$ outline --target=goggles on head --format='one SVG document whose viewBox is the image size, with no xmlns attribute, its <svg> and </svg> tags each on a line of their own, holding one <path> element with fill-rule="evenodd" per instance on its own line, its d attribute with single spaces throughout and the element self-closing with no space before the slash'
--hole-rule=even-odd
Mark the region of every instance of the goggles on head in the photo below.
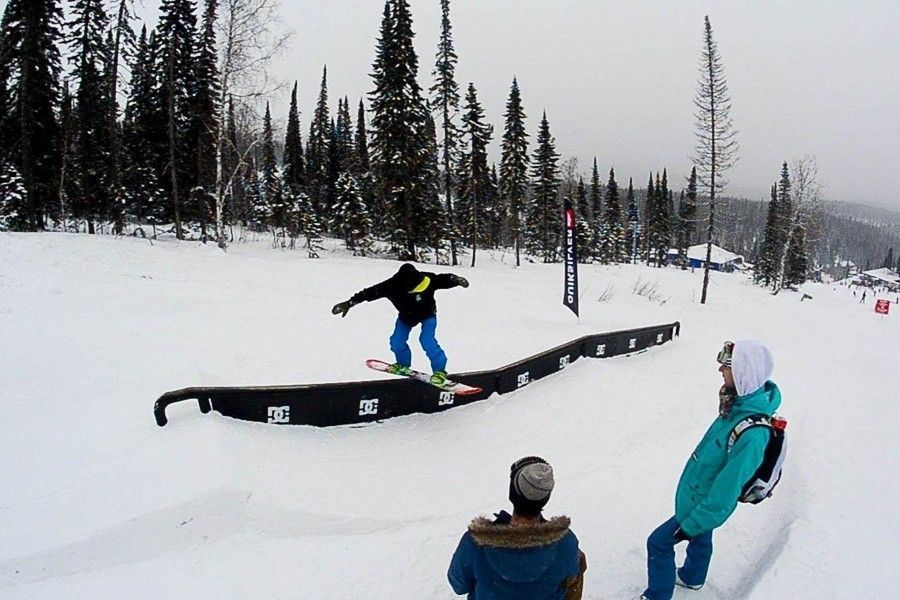
<svg viewBox="0 0 900 600">
<path fill-rule="evenodd" d="M 717 360 L 722 366 L 732 367 L 732 358 L 734 347 L 734 342 L 725 342 L 722 350 L 717 354 Z"/>
</svg>

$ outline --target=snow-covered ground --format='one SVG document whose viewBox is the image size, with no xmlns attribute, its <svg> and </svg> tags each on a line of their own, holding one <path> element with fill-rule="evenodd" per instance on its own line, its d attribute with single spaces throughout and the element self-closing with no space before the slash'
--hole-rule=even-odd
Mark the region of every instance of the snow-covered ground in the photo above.
<svg viewBox="0 0 900 600">
<path fill-rule="evenodd" d="M 323 598 L 424 599 L 453 597 L 444 574 L 457 541 L 471 517 L 507 507 L 508 464 L 525 454 L 539 454 L 553 463 L 558 484 L 546 512 L 569 515 L 589 562 L 584 595 L 597 600 L 636 597 L 645 585 L 644 538 L 673 511 L 673 494 L 682 465 L 716 412 L 720 378 L 714 358 L 724 340 L 755 336 L 767 342 L 774 353 L 790 440 L 789 461 L 776 497 L 758 506 L 742 506 L 717 534 L 709 584 L 699 592 L 676 591 L 680 599 L 896 598 L 900 552 L 900 442 L 897 435 L 900 314 L 880 317 L 843 287 L 807 285 L 808 300 L 793 292 L 773 296 L 739 276 L 713 273 L 709 305 L 698 304 L 702 273 L 629 266 L 582 266 L 581 323 L 561 305 L 561 265 L 512 266 L 510 255 L 481 253 L 479 267 L 448 269 L 470 278 L 472 287 L 439 293 L 439 336 L 454 372 L 501 365 L 584 334 L 681 320 L 679 340 L 632 357 L 582 361 L 519 392 L 437 414 L 404 417 L 361 428 L 277 427 L 200 414 L 195 405 L 170 407 L 170 425 L 155 426 L 152 403 L 164 391 L 192 385 L 286 384 L 379 377 L 362 366 L 365 357 L 386 357 L 393 312 L 387 301 L 355 307 L 344 320 L 330 315 L 330 305 L 394 271 L 398 263 L 330 254 L 318 261 L 258 244 L 234 245 L 226 254 L 209 245 L 56 234 L 0 234 L 0 598 Z M 657 284 L 654 301 L 632 292 L 637 282 Z"/>
</svg>

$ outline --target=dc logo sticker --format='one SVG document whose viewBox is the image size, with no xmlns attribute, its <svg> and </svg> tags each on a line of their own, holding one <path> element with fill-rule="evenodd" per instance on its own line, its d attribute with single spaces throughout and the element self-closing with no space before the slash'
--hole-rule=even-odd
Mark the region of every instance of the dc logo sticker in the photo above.
<svg viewBox="0 0 900 600">
<path fill-rule="evenodd" d="M 271 424 L 284 424 L 289 423 L 289 414 L 290 406 L 269 406 L 267 412 L 268 417 L 267 422 Z"/>
<path fill-rule="evenodd" d="M 663 342 L 664 335 L 661 333 L 660 332 L 657 336 L 656 343 L 658 344 L 662 344 Z"/>
<path fill-rule="evenodd" d="M 442 391 L 438 402 L 438 406 L 453 405 L 455 398 L 455 393 L 448 391 Z"/>
<path fill-rule="evenodd" d="M 597 346 L 596 352 L 596 356 L 605 356 L 606 354 L 606 346 L 605 344 L 601 344 Z"/>
<path fill-rule="evenodd" d="M 520 388 L 529 384 L 530 382 L 530 372 L 525 372 L 517 376 L 517 387 Z"/>
<path fill-rule="evenodd" d="M 359 415 L 361 416 L 372 415 L 376 415 L 378 411 L 378 399 L 372 399 L 368 400 L 360 400 Z"/>
<path fill-rule="evenodd" d="M 559 362 L 559 368 L 560 370 L 565 368 L 566 367 L 570 364 L 570 358 L 567 354 L 567 356 L 560 357 Z"/>
<path fill-rule="evenodd" d="M 631 338 L 629 341 L 629 349 L 635 349 L 636 347 L 636 338 Z"/>
</svg>

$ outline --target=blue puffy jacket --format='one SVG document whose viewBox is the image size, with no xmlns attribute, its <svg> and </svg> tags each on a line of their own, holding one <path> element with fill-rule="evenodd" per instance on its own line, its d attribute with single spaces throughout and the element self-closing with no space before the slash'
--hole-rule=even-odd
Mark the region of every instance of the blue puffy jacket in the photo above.
<svg viewBox="0 0 900 600">
<path fill-rule="evenodd" d="M 743 487 L 760 466 L 771 434 L 768 428 L 760 427 L 751 428 L 742 433 L 732 448 L 728 451 L 728 440 L 736 425 L 744 419 L 753 414 L 773 415 L 781 403 L 781 395 L 777 386 L 768 380 L 762 387 L 750 394 L 736 397 L 727 416 L 716 418 L 687 462 L 679 482 L 675 499 L 675 516 L 685 534 L 692 537 L 712 530 L 723 524 L 735 509 Z"/>
<path fill-rule="evenodd" d="M 557 517 L 532 526 L 509 526 L 510 516 L 505 511 L 498 514 L 496 522 L 481 518 L 474 520 L 460 541 L 452 559 L 448 574 L 449 581 L 456 594 L 468 594 L 469 600 L 545 600 L 565 598 L 566 589 L 581 572 L 580 552 L 575 534 L 569 530 L 570 520 L 566 517 Z"/>
</svg>

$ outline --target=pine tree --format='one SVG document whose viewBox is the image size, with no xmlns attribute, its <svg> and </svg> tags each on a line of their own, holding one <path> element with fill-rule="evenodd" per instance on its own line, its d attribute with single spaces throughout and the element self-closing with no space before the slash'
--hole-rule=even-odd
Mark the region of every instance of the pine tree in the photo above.
<svg viewBox="0 0 900 600">
<path fill-rule="evenodd" d="M 635 197 L 632 178 L 629 178 L 629 185 L 627 195 L 627 201 L 628 203 L 626 217 L 627 221 L 625 235 L 626 233 L 625 243 L 626 247 L 630 249 L 628 253 L 630 257 L 630 262 L 634 264 L 637 260 L 640 238 L 640 226 L 638 210 Z"/>
<path fill-rule="evenodd" d="M 297 194 L 304 190 L 305 178 L 304 160 L 299 118 L 299 112 L 297 98 L 298 85 L 296 80 L 292 92 L 284 146 L 283 161 L 284 183 L 285 189 Z"/>
<path fill-rule="evenodd" d="M 555 149 L 555 140 L 551 135 L 545 111 L 540 124 L 536 147 L 532 160 L 532 203 L 528 210 L 527 229 L 525 233 L 526 245 L 530 253 L 540 255 L 545 263 L 556 261 L 560 239 L 562 232 L 561 210 L 558 199 L 558 189 L 560 182 L 560 176 L 558 164 L 559 156 Z"/>
<path fill-rule="evenodd" d="M 651 218 L 651 242 L 652 246 L 651 251 L 655 264 L 660 267 L 664 266 L 666 256 L 670 247 L 670 240 L 669 225 L 670 221 L 669 202 L 669 194 L 666 169 L 664 169 L 662 179 L 657 173 L 657 183 Z"/>
<path fill-rule="evenodd" d="M 705 16 L 703 43 L 699 65 L 700 78 L 694 102 L 697 109 L 695 134 L 697 141 L 694 162 L 698 169 L 698 177 L 702 185 L 708 189 L 709 207 L 706 240 L 707 248 L 701 299 L 702 304 L 706 303 L 708 288 L 713 235 L 715 228 L 715 195 L 724 188 L 723 174 L 736 161 L 738 148 L 730 115 L 731 101 L 721 59 L 708 16 Z"/>
<path fill-rule="evenodd" d="M 62 38 L 60 27 L 62 12 L 58 0 L 9 0 L 4 13 L 0 44 L 0 75 L 4 76 L 0 92 L 0 115 L 5 121 L 2 125 L 3 146 L 2 150 L 21 178 L 25 191 L 26 210 L 17 218 L 22 230 L 43 230 L 45 216 L 58 201 L 59 187 L 59 127 L 56 115 L 60 91 L 59 75 L 61 70 L 59 47 Z"/>
<path fill-rule="evenodd" d="M 356 175 L 365 174 L 370 171 L 370 159 L 368 149 L 368 144 L 364 104 L 361 98 L 360 100 L 358 110 L 354 143 L 356 154 Z"/>
<path fill-rule="evenodd" d="M 101 0 L 76 0 L 72 7 L 72 18 L 67 25 L 70 32 L 68 36 L 72 54 L 73 76 L 77 83 L 75 98 L 74 143 L 74 154 L 70 171 L 70 176 L 74 183 L 73 211 L 75 218 L 86 220 L 88 233 L 95 234 L 95 224 L 106 217 L 106 209 L 110 203 L 110 182 L 108 176 L 109 153 L 105 88 L 103 84 L 103 76 L 105 56 L 105 35 L 109 22 Z"/>
<path fill-rule="evenodd" d="M 643 240 L 643 248 L 642 252 L 645 263 L 649 265 L 651 260 L 655 237 L 654 224 L 654 215 L 656 211 L 656 203 L 658 195 L 654 181 L 653 174 L 651 170 L 649 177 L 643 214 L 643 229 L 644 233 Z"/>
<path fill-rule="evenodd" d="M 274 135 L 269 104 L 267 102 L 264 120 L 262 147 L 262 192 L 264 196 L 263 203 L 267 209 L 269 223 L 273 229 L 273 235 L 277 238 L 279 229 L 284 235 L 288 215 L 281 184 L 281 179 L 278 172 L 276 153 L 274 143 Z"/>
<path fill-rule="evenodd" d="M 418 59 L 413 46 L 412 18 L 407 0 L 387 0 L 372 76 L 375 88 L 371 94 L 372 120 L 372 136 L 370 148 L 378 179 L 378 191 L 387 209 L 392 228 L 389 237 L 393 249 L 400 259 L 416 259 L 417 233 L 423 230 L 418 223 L 418 210 L 428 192 L 430 159 L 427 136 L 428 110 L 417 81 Z"/>
<path fill-rule="evenodd" d="M 327 66 L 323 68 L 323 73 L 318 100 L 310 125 L 310 130 L 306 150 L 306 161 L 307 189 L 316 215 L 327 221 L 327 191 L 329 175 L 332 127 L 328 103 Z"/>
<path fill-rule="evenodd" d="M 679 205 L 679 226 L 678 230 L 679 234 L 678 238 L 679 258 L 682 268 L 685 269 L 688 263 L 687 253 L 690 246 L 696 243 L 697 215 L 697 180 L 696 167 L 692 167 L 691 174 L 688 180 L 688 186 Z"/>
<path fill-rule="evenodd" d="M 337 231 L 344 241 L 348 250 L 352 251 L 355 256 L 366 256 L 372 253 L 373 242 L 371 237 L 372 217 L 364 201 L 360 190 L 354 178 L 348 171 L 344 171 L 338 179 L 336 204 L 334 208 L 335 220 L 338 224 Z"/>
<path fill-rule="evenodd" d="M 195 142 L 190 136 L 192 117 L 192 91 L 194 87 L 194 44 L 196 40 L 196 17 L 194 0 L 162 0 L 157 36 L 161 51 L 160 58 L 161 77 L 158 91 L 160 95 L 159 104 L 164 107 L 166 134 L 165 142 L 167 162 L 165 169 L 168 176 L 168 192 L 172 205 L 176 234 L 179 239 L 183 238 L 182 224 L 183 200 L 184 191 L 193 189 L 196 179 L 196 170 L 190 166 L 196 164 Z"/>
<path fill-rule="evenodd" d="M 16 231 L 28 229 L 28 205 L 24 183 L 15 167 L 8 163 L 4 163 L 0 169 L 0 231 L 12 230 Z"/>
<path fill-rule="evenodd" d="M 892 269 L 895 263 L 894 256 L 894 248 L 890 247 L 885 259 L 881 267 L 888 269 Z"/>
<path fill-rule="evenodd" d="M 194 213 L 200 220 L 202 238 L 204 242 L 208 239 L 207 222 L 215 210 L 217 158 L 216 154 L 219 136 L 218 107 L 220 88 L 217 61 L 216 36 L 215 30 L 217 15 L 218 0 L 205 0 L 206 4 L 203 21 L 203 33 L 196 45 L 193 61 L 193 79 L 191 89 L 191 98 L 192 145 L 196 155 L 195 186 L 193 190 Z"/>
<path fill-rule="evenodd" d="M 451 227 L 448 213 L 440 198 L 441 173 L 440 168 L 440 158 L 436 125 L 434 119 L 429 115 L 426 126 L 428 154 L 430 158 L 426 173 L 426 180 L 427 184 L 422 204 L 419 212 L 417 237 L 423 246 L 433 249 L 436 263 L 445 245 Z M 427 259 L 423 248 L 419 253 L 422 261 Z"/>
<path fill-rule="evenodd" d="M 525 118 L 519 87 L 514 77 L 506 107 L 504 132 L 502 137 L 499 193 L 508 211 L 507 220 L 507 240 L 513 244 L 516 254 L 516 265 L 521 266 L 520 253 L 528 189 L 528 169 L 529 165 L 528 148 L 528 135 L 525 128 Z"/>
<path fill-rule="evenodd" d="M 585 185 L 582 177 L 580 176 L 576 190 L 576 242 L 578 251 L 578 255 L 580 262 L 590 262 L 590 250 L 593 240 L 592 223 L 592 216 Z"/>
<path fill-rule="evenodd" d="M 460 165 L 458 210 L 457 214 L 462 234 L 468 239 L 472 252 L 472 266 L 475 266 L 475 258 L 478 245 L 486 242 L 488 236 L 489 224 L 486 208 L 487 196 L 490 184 L 490 174 L 487 161 L 487 149 L 492 133 L 492 127 L 484 122 L 484 112 L 477 98 L 477 91 L 471 82 L 468 87 L 462 119 L 462 139 L 464 144 Z"/>
<path fill-rule="evenodd" d="M 489 177 L 489 182 L 486 197 L 486 204 L 489 224 L 487 245 L 491 248 L 499 248 L 502 243 L 502 239 L 507 209 L 499 193 L 499 179 L 497 171 L 496 164 L 492 164 Z"/>
<path fill-rule="evenodd" d="M 606 211 L 604 217 L 604 223 L 606 234 L 603 242 L 604 246 L 602 253 L 605 262 L 612 263 L 622 262 L 624 257 L 625 233 L 622 221 L 622 214 L 619 196 L 618 185 L 615 179 L 614 169 L 611 169 L 609 180 L 606 187 Z"/>
<path fill-rule="evenodd" d="M 781 262 L 781 255 L 782 245 L 780 235 L 780 208 L 778 198 L 777 183 L 771 187 L 771 198 L 769 203 L 766 222 L 763 233 L 763 240 L 755 271 L 754 278 L 757 283 L 761 283 L 768 288 L 777 278 L 778 266 Z"/>
<path fill-rule="evenodd" d="M 599 171 L 596 157 L 594 157 L 592 171 L 590 189 L 590 198 L 592 221 L 591 220 L 592 232 L 592 244 L 590 249 L 590 253 L 595 260 L 601 260 L 601 256 L 600 247 L 605 236 L 603 225 L 603 216 L 605 211 L 603 204 L 603 185 L 600 180 Z"/>
<path fill-rule="evenodd" d="M 786 287 L 799 285 L 805 282 L 808 274 L 808 263 L 805 238 L 805 231 L 804 226 L 797 224 L 791 233 L 785 263 L 785 267 L 784 284 Z"/>
<path fill-rule="evenodd" d="M 448 216 L 451 226 L 449 232 L 452 265 L 458 265 L 453 198 L 455 187 L 455 178 L 458 168 L 458 154 L 459 132 L 456 121 L 459 111 L 460 96 L 459 87 L 455 80 L 455 71 L 457 60 L 452 38 L 452 28 L 449 15 L 449 0 L 441 0 L 442 17 L 440 38 L 433 75 L 436 83 L 430 88 L 432 110 L 439 113 L 441 134 L 438 141 L 441 154 L 443 170 L 443 185 Z"/>
<path fill-rule="evenodd" d="M 381 226 L 384 222 L 382 207 L 376 206 L 375 202 L 374 183 L 368 147 L 368 134 L 366 124 L 364 101 L 360 99 L 358 108 L 357 119 L 354 141 L 354 146 L 356 154 L 355 168 L 353 174 L 359 185 L 365 203 L 373 217 L 373 224 L 372 233 L 373 237 L 387 232 Z"/>
</svg>

